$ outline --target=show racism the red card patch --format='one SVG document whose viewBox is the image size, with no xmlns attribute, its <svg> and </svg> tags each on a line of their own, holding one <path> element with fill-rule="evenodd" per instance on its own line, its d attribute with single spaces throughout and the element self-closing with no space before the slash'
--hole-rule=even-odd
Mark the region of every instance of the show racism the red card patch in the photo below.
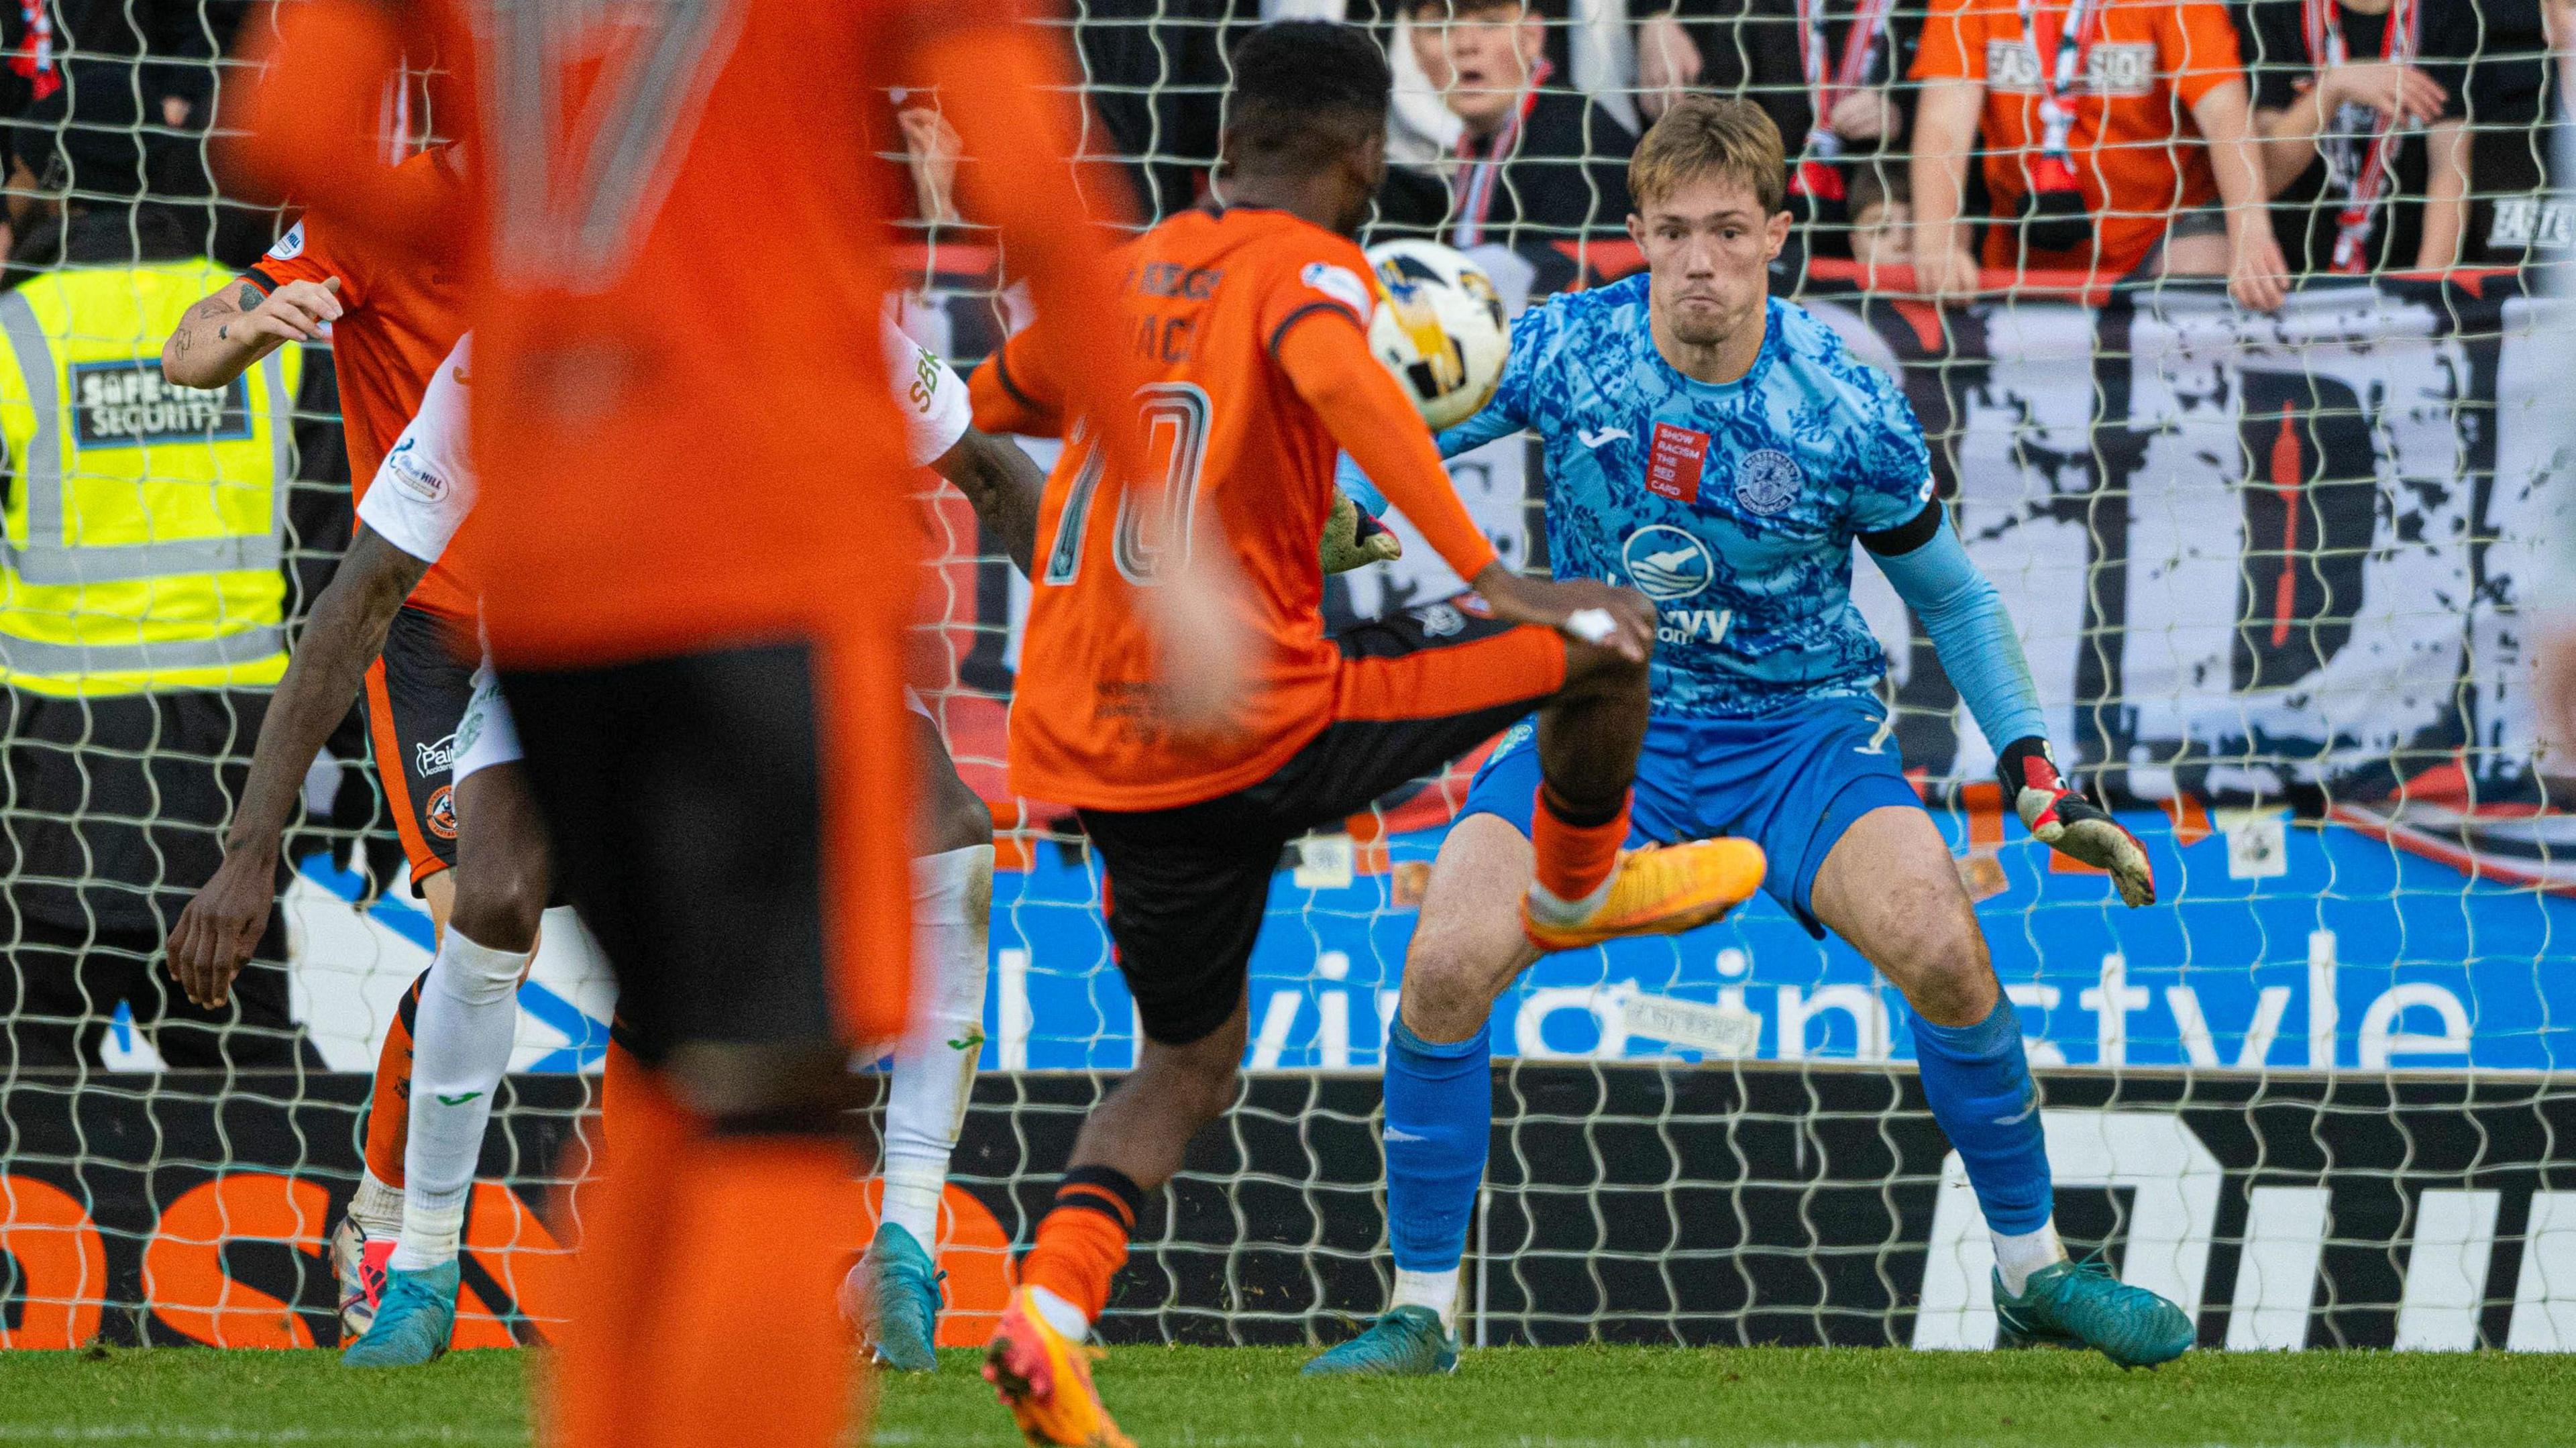
<svg viewBox="0 0 2576 1448">
<path fill-rule="evenodd" d="M 1654 428 L 1645 485 L 1651 493 L 1685 503 L 1695 503 L 1699 495 L 1703 468 L 1710 439 L 1706 433 L 1658 422 Z"/>
</svg>

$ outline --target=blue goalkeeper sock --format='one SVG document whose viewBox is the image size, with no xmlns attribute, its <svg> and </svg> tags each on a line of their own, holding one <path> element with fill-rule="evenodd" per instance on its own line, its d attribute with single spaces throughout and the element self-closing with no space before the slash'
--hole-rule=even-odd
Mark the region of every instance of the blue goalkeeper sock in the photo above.
<svg viewBox="0 0 2576 1448">
<path fill-rule="evenodd" d="M 1961 1158 L 1991 1232 L 2019 1238 L 2046 1229 L 2052 1214 L 2052 1185 L 2035 1085 L 2029 1075 L 2017 1014 L 2010 1000 L 2001 1000 L 1981 1024 L 1949 1028 L 1912 1015 L 1920 1075 L 1928 1106 Z"/>
<path fill-rule="evenodd" d="M 1489 1025 L 1459 1043 L 1425 1043 L 1397 1018 L 1390 1022 L 1384 1077 L 1384 1150 L 1387 1168 L 1389 1233 L 1398 1274 L 1397 1306 L 1414 1301 L 1454 1321 L 1457 1273 L 1468 1234 L 1469 1220 L 1487 1161 L 1492 1115 Z"/>
</svg>

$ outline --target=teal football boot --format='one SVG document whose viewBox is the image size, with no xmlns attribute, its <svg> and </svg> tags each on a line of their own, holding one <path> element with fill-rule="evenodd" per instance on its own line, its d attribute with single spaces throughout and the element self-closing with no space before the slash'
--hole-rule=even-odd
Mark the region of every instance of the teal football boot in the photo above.
<svg viewBox="0 0 2576 1448">
<path fill-rule="evenodd" d="M 459 1263 L 453 1259 L 437 1266 L 416 1271 L 387 1270 L 375 1316 L 367 1331 L 343 1352 L 342 1364 L 351 1367 L 398 1367 L 426 1365 L 446 1353 L 454 1332 L 460 1278 Z"/>
<path fill-rule="evenodd" d="M 2020 1296 L 2009 1295 L 1998 1272 L 1992 1280 L 2001 1347 L 2090 1347 L 2125 1368 L 2155 1366 L 2178 1357 L 2195 1345 L 2196 1325 L 2177 1305 L 2150 1291 L 2118 1281 L 2098 1256 L 2051 1264 L 2031 1274 Z"/>
<path fill-rule="evenodd" d="M 1438 1313 L 1419 1305 L 1398 1306 L 1376 1320 L 1361 1335 L 1310 1360 L 1300 1371 L 1307 1375 L 1426 1376 L 1456 1372 L 1460 1346 L 1456 1333 L 1444 1326 Z"/>
<path fill-rule="evenodd" d="M 867 1253 L 866 1265 L 872 1284 L 872 1326 L 870 1335 L 876 1360 L 904 1372 L 932 1372 L 939 1366 L 935 1350 L 936 1321 L 941 1304 L 940 1282 L 944 1277 L 918 1239 L 903 1226 L 889 1222 L 880 1226 Z"/>
</svg>

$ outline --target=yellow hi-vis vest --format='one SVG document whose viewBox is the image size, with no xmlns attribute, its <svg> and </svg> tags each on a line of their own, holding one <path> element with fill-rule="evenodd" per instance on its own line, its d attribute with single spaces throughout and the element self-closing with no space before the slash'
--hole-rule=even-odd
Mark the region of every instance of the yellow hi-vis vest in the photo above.
<svg viewBox="0 0 2576 1448">
<path fill-rule="evenodd" d="M 0 579 L 0 682 L 36 693 L 69 697 L 273 685 L 286 665 L 281 562 L 292 460 L 291 409 L 300 375 L 300 347 L 283 347 L 218 391 L 175 386 L 162 378 L 159 351 L 188 308 L 233 277 L 208 261 L 72 268 L 39 276 L 0 297 L 0 432 L 9 478 Z"/>
</svg>

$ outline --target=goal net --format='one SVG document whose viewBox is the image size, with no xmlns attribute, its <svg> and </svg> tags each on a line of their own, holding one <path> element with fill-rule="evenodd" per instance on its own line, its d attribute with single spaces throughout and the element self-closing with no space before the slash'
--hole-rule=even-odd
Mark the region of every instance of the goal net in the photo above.
<svg viewBox="0 0 2576 1448">
<path fill-rule="evenodd" d="M 2262 0 L 2110 6 L 2056 77 L 2061 4 L 1968 45 L 1956 11 L 1909 0 L 1589 0 L 1367 7 L 1289 0 L 1273 12 L 1370 24 L 1399 81 L 1379 227 L 1465 248 L 1518 306 L 1639 271 L 1618 196 L 1635 132 L 1682 90 L 1749 96 L 1778 122 L 1797 166 L 1792 235 L 1772 282 L 1899 381 L 1932 442 L 1937 487 L 2023 638 L 2061 761 L 2147 843 L 2163 900 L 2139 911 L 2007 820 L 1982 738 L 1920 629 L 1873 567 L 1855 565 L 1855 596 L 1888 653 L 1889 738 L 1952 848 L 2040 1077 L 2063 1234 L 2196 1313 L 2206 1347 L 2576 1348 L 2576 1096 L 2555 1073 L 2576 1048 L 2576 849 L 2537 667 L 2569 565 L 2558 549 L 2576 464 L 2576 312 L 2551 289 L 2576 249 L 2557 0 L 2357 6 Z M 118 854 L 97 841 L 154 836 L 154 800 L 102 782 L 240 777 L 257 703 L 226 696 L 230 734 L 64 724 L 19 696 L 10 739 L 10 1068 L 0 1079 L 0 1343 L 336 1341 L 323 1238 L 355 1183 L 372 1064 L 432 943 L 353 729 L 313 777 L 266 1016 L 217 1039 L 173 1033 L 155 936 L 97 901 L 192 890 L 176 846 Z M 1467 1258 L 1464 1331 L 1482 1344 L 1583 1341 L 1992 1345 L 1986 1238 L 1960 1168 L 1922 1104 L 1904 1000 L 1865 960 L 1760 899 L 1714 928 L 1543 960 L 1495 1008 L 1495 1147 Z M 1429 865 L 1475 759 L 1285 853 L 1253 967 L 1245 1096 L 1147 1216 L 1103 1330 L 1127 1341 L 1329 1342 L 1384 1304 L 1386 1244 L 1376 1071 Z M 1089 1103 L 1132 1062 L 1140 1034 L 1101 924 L 1101 870 L 1068 810 L 1009 795 L 1001 758 L 1028 588 L 956 496 L 936 494 L 917 681 L 1000 828 L 983 1074 L 947 1201 L 948 1342 L 980 1342 Z M 233 8 L 213 6 L 145 48 L 11 34 L 24 86 L 20 196 L 145 207 L 239 267 L 282 219 L 216 205 L 200 158 Z M 467 1230 L 463 1343 L 526 1341 L 561 1309 L 559 1187 L 587 1164 L 612 989 L 575 923 L 551 915 Z M 1215 152 L 1228 42 L 1265 14 L 1199 0 L 1089 0 L 1049 23 L 1080 55 L 1092 153 L 1122 161 L 1147 217 L 1196 204 Z M 1026 302 L 925 137 L 894 122 L 939 100 L 915 90 L 858 119 L 910 196 L 900 323 L 964 371 L 1025 318 Z M 325 349 L 299 406 L 287 563 L 307 600 L 349 526 Z M 1546 569 L 1539 450 L 1510 438 L 1452 462 L 1457 487 L 1508 562 Z M 2088 164 L 2081 245 L 2041 248 L 2018 202 L 2059 91 Z M 1397 519 L 1407 557 L 1327 583 L 1336 623 L 1444 604 L 1463 587 Z M 1922 164 L 1928 96 L 1983 89 L 1950 170 Z M 2387 55 L 2440 92 L 2389 122 L 2350 68 Z M 2244 304 L 2266 232 L 2288 279 L 2277 307 Z M 1974 275 L 1934 298 L 1929 263 L 1954 249 Z M 396 96 L 388 133 L 425 128 Z"/>
</svg>

